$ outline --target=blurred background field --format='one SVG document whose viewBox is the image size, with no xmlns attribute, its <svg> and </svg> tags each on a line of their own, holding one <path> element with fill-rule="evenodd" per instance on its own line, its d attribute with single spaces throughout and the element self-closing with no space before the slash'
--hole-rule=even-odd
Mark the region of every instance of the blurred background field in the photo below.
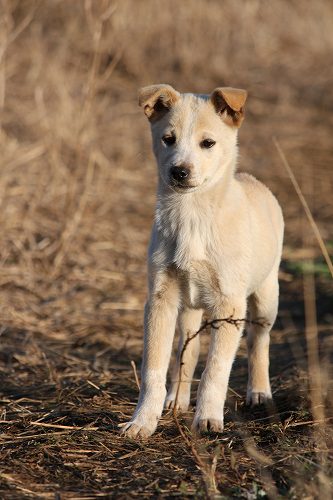
<svg viewBox="0 0 333 500">
<path fill-rule="evenodd" d="M 273 0 L 235 0 L 133 1 L 2 0 L 0 4 L 0 305 L 0 498 L 66 498 L 195 497 L 220 494 L 220 498 L 329 498 L 332 491 L 332 371 L 333 282 L 298 199 L 271 138 L 276 136 L 304 193 L 331 255 L 333 246 L 332 160 L 333 156 L 333 3 L 329 0 Z M 239 169 L 251 172 L 269 186 L 281 203 L 286 219 L 285 249 L 281 272 L 281 302 L 279 318 L 272 332 L 271 370 L 276 406 L 271 412 L 245 410 L 246 360 L 243 344 L 233 371 L 225 435 L 200 438 L 193 443 L 206 466 L 204 470 L 178 432 L 171 415 L 166 415 L 156 433 L 146 444 L 121 439 L 117 425 L 129 418 L 138 395 L 131 360 L 140 366 L 142 342 L 142 312 L 146 288 L 145 255 L 154 208 L 156 177 L 148 124 L 136 101 L 138 87 L 163 81 L 184 92 L 210 93 L 216 86 L 235 86 L 249 90 L 246 119 L 240 131 Z M 309 378 L 309 367 L 320 364 L 320 374 Z M 204 354 L 198 372 L 204 367 Z"/>
</svg>

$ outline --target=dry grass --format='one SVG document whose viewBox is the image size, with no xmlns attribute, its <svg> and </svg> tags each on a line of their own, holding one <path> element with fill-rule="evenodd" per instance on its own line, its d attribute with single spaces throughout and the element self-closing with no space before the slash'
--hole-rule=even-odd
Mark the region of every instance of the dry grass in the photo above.
<svg viewBox="0 0 333 500">
<path fill-rule="evenodd" d="M 161 2 L 125 0 L 121 2 L 48 0 L 2 0 L 0 22 L 0 142 L 1 146 L 0 213 L 0 302 L 1 306 L 0 355 L 0 498 L 45 498 L 68 499 L 149 497 L 197 497 L 211 495 L 252 499 L 281 495 L 291 498 L 328 498 L 332 487 L 333 434 L 332 429 L 332 309 L 333 287 L 317 246 L 303 236 L 312 229 L 304 223 L 303 210 L 271 140 L 276 136 L 302 189 L 326 245 L 332 254 L 332 147 L 333 67 L 330 63 L 333 46 L 333 6 L 329 0 L 264 2 L 260 0 L 193 0 Z M 271 187 L 283 206 L 287 224 L 284 261 L 282 266 L 280 316 L 272 334 L 271 367 L 275 407 L 252 411 L 245 409 L 246 361 L 243 344 L 232 374 L 226 429 L 222 437 L 205 436 L 193 441 L 186 428 L 192 412 L 179 420 L 184 440 L 171 414 L 165 416 L 156 434 L 147 442 L 133 442 L 118 436 L 118 424 L 129 418 L 137 398 L 137 385 L 131 364 L 140 365 L 142 337 L 142 310 L 145 294 L 145 255 L 154 204 L 155 172 L 147 124 L 135 101 L 138 86 L 165 81 L 184 91 L 208 92 L 218 85 L 244 86 L 250 92 L 247 117 L 240 134 L 240 168 L 254 173 Z M 309 258 L 314 260 L 314 280 L 307 274 Z M 307 369 L 314 364 L 321 369 L 314 380 Z M 303 295 L 303 270 L 306 275 Z"/>
</svg>

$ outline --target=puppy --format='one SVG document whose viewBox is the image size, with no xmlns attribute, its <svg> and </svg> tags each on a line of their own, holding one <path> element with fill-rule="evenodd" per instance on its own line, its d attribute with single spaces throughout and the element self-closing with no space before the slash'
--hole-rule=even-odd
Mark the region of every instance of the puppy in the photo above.
<svg viewBox="0 0 333 500">
<path fill-rule="evenodd" d="M 250 320 L 262 319 L 249 325 L 247 337 L 249 375 L 247 393 L 247 404 L 257 405 L 271 399 L 269 375 L 269 333 L 277 315 L 278 301 L 278 270 L 281 257 L 284 224 L 281 209 L 276 199 L 266 187 L 249 174 L 236 173 L 237 155 L 237 134 L 244 117 L 244 106 L 247 96 L 246 91 L 232 88 L 216 88 L 211 95 L 181 94 L 169 85 L 161 84 L 142 88 L 139 94 L 139 102 L 150 122 L 154 149 L 158 167 L 158 185 L 156 214 L 150 242 L 148 262 L 149 289 L 144 318 L 144 347 L 141 390 L 138 404 L 131 421 L 123 425 L 122 432 L 130 437 L 148 437 L 155 431 L 164 406 L 186 411 L 189 407 L 191 382 L 199 353 L 199 334 L 188 343 L 180 364 L 180 354 L 185 341 L 200 328 L 203 310 L 213 319 L 229 318 L 245 319 L 248 307 Z M 212 329 L 207 364 L 200 381 L 193 424 L 193 430 L 222 432 L 223 428 L 223 414 L 230 372 L 242 333 L 242 326 L 220 321 L 218 329 Z M 178 361 L 169 391 L 166 395 L 166 377 L 177 319 L 179 324 L 180 334 Z"/>
</svg>

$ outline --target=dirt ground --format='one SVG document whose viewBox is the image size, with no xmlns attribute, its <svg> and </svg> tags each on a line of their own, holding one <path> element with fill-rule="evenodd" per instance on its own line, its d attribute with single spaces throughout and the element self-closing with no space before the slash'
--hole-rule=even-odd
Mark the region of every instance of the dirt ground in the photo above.
<svg viewBox="0 0 333 500">
<path fill-rule="evenodd" d="M 332 356 L 333 336 L 333 281 L 272 138 L 276 137 L 303 191 L 330 255 L 333 251 L 332 175 L 333 77 L 333 6 L 330 0 L 307 1 L 219 0 L 122 1 L 3 0 L 0 6 L 0 237 L 0 499 L 189 498 L 314 498 L 327 499 L 332 496 L 333 420 Z M 244 400 L 247 372 L 244 338 L 232 372 L 224 434 L 195 437 L 189 432 L 193 409 L 176 420 L 170 412 L 164 415 L 155 435 L 145 442 L 121 438 L 118 425 L 131 417 L 138 395 L 133 362 L 139 374 L 142 348 L 142 313 L 146 290 L 145 256 L 154 209 L 156 178 L 148 125 L 137 103 L 137 89 L 143 85 L 164 81 L 183 91 L 208 93 L 218 86 L 245 87 L 249 92 L 246 119 L 240 131 L 239 170 L 251 172 L 269 186 L 280 202 L 286 218 L 285 244 L 280 276 L 281 294 L 279 315 L 271 336 L 271 375 L 274 403 L 270 408 L 247 409 Z M 193 386 L 193 403 L 209 340 L 209 332 L 202 333 L 202 353 Z"/>
</svg>

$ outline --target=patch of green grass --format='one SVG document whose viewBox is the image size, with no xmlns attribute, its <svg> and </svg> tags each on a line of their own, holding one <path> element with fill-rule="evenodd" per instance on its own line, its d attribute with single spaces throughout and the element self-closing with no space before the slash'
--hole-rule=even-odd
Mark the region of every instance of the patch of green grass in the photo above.
<svg viewBox="0 0 333 500">
<path fill-rule="evenodd" d="M 307 260 L 289 261 L 287 263 L 287 267 L 289 271 L 297 275 L 311 274 L 315 274 L 322 277 L 327 278 L 331 277 L 330 271 L 326 263 L 323 259 L 317 259 L 314 261 Z"/>
</svg>

